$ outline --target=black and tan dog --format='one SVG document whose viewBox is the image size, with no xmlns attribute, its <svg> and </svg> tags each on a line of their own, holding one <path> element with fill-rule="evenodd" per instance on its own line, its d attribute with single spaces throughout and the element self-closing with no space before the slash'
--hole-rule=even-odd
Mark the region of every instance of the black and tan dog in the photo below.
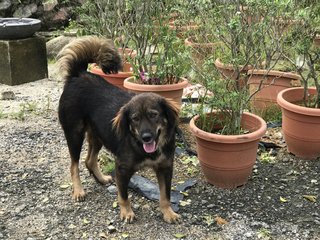
<svg viewBox="0 0 320 240">
<path fill-rule="evenodd" d="M 130 94 L 110 84 L 100 77 L 86 71 L 89 62 L 95 62 L 102 68 L 105 73 L 113 73 L 118 71 L 121 66 L 121 59 L 112 43 L 108 40 L 90 36 L 77 39 L 67 45 L 58 55 L 60 65 L 66 79 L 64 90 L 60 99 L 59 108 L 59 119 L 65 134 L 71 158 L 71 176 L 73 184 L 73 198 L 77 201 L 84 200 L 85 194 L 79 175 L 79 158 L 85 135 L 88 141 L 88 153 L 85 163 L 88 169 L 100 183 L 105 184 L 111 181 L 113 177 L 103 175 L 98 165 L 98 153 L 103 146 L 114 154 L 116 159 L 116 182 L 118 190 L 118 200 L 120 208 L 120 218 L 128 222 L 132 221 L 135 216 L 131 208 L 128 196 L 128 184 L 131 177 L 137 170 L 145 166 L 153 168 L 157 176 L 160 190 L 160 207 L 165 221 L 170 223 L 178 221 L 180 216 L 172 210 L 170 200 L 171 185 L 175 144 L 175 131 L 177 126 L 178 110 L 173 103 L 158 95 L 150 93 L 136 95 Z"/>
</svg>

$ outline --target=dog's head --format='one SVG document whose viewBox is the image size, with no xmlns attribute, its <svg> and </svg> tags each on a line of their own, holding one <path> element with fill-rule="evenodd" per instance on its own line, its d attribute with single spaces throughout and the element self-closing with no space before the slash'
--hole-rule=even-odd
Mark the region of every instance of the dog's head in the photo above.
<svg viewBox="0 0 320 240">
<path fill-rule="evenodd" d="M 113 127 L 115 128 L 117 135 L 121 138 L 129 137 L 129 134 L 135 138 L 137 142 L 141 145 L 146 153 L 153 153 L 160 147 L 164 145 L 174 132 L 178 122 L 178 108 L 175 103 L 153 93 L 143 93 L 133 97 L 127 104 L 122 107 L 116 116 L 113 121 Z"/>
</svg>

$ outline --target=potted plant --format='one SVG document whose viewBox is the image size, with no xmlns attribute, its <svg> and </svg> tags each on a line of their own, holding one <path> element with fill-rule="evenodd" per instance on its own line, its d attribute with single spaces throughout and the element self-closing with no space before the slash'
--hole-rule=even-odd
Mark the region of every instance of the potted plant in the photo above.
<svg viewBox="0 0 320 240">
<path fill-rule="evenodd" d="M 257 11 L 253 8 L 254 12 L 260 12 L 259 22 L 264 22 L 263 26 L 266 27 L 264 42 L 261 49 L 265 59 L 266 59 L 264 68 L 260 69 L 251 69 L 247 72 L 249 92 L 252 96 L 251 101 L 251 110 L 260 116 L 267 117 L 276 111 L 280 113 L 280 109 L 277 103 L 277 95 L 281 90 L 293 87 L 300 86 L 300 77 L 290 65 L 286 63 L 284 57 L 285 51 L 283 47 L 289 30 L 294 26 L 295 22 L 292 16 L 294 6 L 291 1 L 267 2 L 261 6 L 259 5 L 265 1 L 262 0 L 261 2 L 257 2 L 259 8 L 263 10 Z"/>
<path fill-rule="evenodd" d="M 270 30 L 272 22 L 267 14 L 276 7 L 270 3 L 271 6 L 263 4 L 263 0 L 255 2 L 248 1 L 246 7 L 246 13 L 260 13 L 264 16 L 263 21 L 255 21 L 247 22 L 248 17 L 240 11 L 241 6 L 238 1 L 232 1 L 227 4 L 217 1 L 211 1 L 214 5 L 209 8 L 203 18 L 206 26 L 210 26 L 215 35 L 220 38 L 230 55 L 229 63 L 233 65 L 234 71 L 232 75 L 226 75 L 222 76 L 221 71 L 217 66 L 215 69 L 216 55 L 209 57 L 201 67 L 193 66 L 197 74 L 197 78 L 206 88 L 208 93 L 213 93 L 202 98 L 196 116 L 190 120 L 190 127 L 196 138 L 198 155 L 201 167 L 207 181 L 216 186 L 226 188 L 233 188 L 245 184 L 248 180 L 257 156 L 258 143 L 266 131 L 266 123 L 261 117 L 248 112 L 250 100 L 259 90 L 251 94 L 248 88 L 241 84 L 241 70 L 248 68 L 256 69 L 262 65 L 269 71 L 279 58 L 277 52 L 281 49 L 277 46 L 283 39 L 276 41 L 271 41 L 271 35 L 275 33 Z M 248 75 L 246 75 L 244 81 L 248 81 Z M 209 24 L 211 20 L 214 24 Z"/>
<path fill-rule="evenodd" d="M 292 83 L 299 85 L 299 76 L 292 73 L 280 72 L 276 68 L 281 57 L 282 50 L 281 45 L 284 40 L 284 34 L 286 29 L 281 23 L 279 26 L 279 19 L 284 17 L 283 13 L 292 6 L 286 2 L 275 2 L 263 0 L 258 1 L 243 1 L 242 4 L 238 3 L 229 4 L 229 8 L 218 8 L 214 14 L 214 22 L 217 26 L 214 30 L 214 35 L 223 43 L 217 54 L 217 58 L 214 63 L 223 78 L 236 80 L 230 82 L 229 87 L 234 88 L 248 88 L 250 96 L 250 106 L 252 111 L 261 116 L 266 117 L 269 107 L 273 109 L 273 105 L 277 105 L 276 100 L 277 93 L 284 88 L 291 87 Z M 288 77 L 293 77 L 293 81 Z M 232 19 L 227 22 L 226 19 Z"/>
<path fill-rule="evenodd" d="M 164 96 L 173 99 L 180 106 L 183 90 L 189 82 L 183 77 L 188 68 L 187 61 L 187 57 L 183 41 L 176 36 L 176 32 L 171 30 L 168 24 L 173 4 L 169 1 L 163 1 L 155 2 L 150 0 L 146 1 L 138 0 L 129 0 L 127 7 L 126 20 L 122 24 L 123 31 L 125 39 L 129 39 L 129 45 L 136 50 L 136 56 L 130 60 L 133 68 L 133 76 L 124 81 L 124 87 L 131 91 L 139 93 L 146 91 L 155 92 Z"/>
<path fill-rule="evenodd" d="M 305 6 L 297 5 L 294 14 L 296 22 L 295 26 L 291 31 L 286 46 L 295 52 L 294 56 L 286 55 L 286 59 L 289 61 L 299 74 L 302 80 L 303 87 L 284 90 L 279 93 L 277 100 L 282 109 L 282 130 L 284 138 L 286 142 L 288 151 L 304 159 L 315 159 L 320 157 L 320 74 L 319 70 L 320 54 L 320 49 L 314 45 L 314 40 L 320 32 L 320 3 L 313 2 Z"/>
<path fill-rule="evenodd" d="M 256 160 L 258 144 L 259 141 L 266 131 L 266 124 L 264 120 L 258 116 L 245 111 L 248 99 L 247 91 L 244 87 L 240 92 L 227 87 L 225 79 L 221 79 L 218 70 L 212 69 L 212 62 L 208 61 L 201 69 L 197 78 L 206 88 L 208 93 L 212 93 L 212 96 L 208 95 L 201 99 L 200 105 L 197 111 L 197 115 L 190 120 L 190 128 L 196 139 L 198 156 L 201 168 L 207 181 L 215 186 L 225 188 L 234 188 L 245 184 L 252 172 L 253 166 Z"/>
</svg>

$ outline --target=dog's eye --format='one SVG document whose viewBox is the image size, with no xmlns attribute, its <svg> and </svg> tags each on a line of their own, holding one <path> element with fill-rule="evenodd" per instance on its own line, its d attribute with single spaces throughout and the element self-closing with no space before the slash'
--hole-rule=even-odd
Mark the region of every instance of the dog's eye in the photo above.
<svg viewBox="0 0 320 240">
<path fill-rule="evenodd" d="M 149 118 L 153 119 L 157 117 L 158 117 L 158 112 L 152 111 L 153 112 L 149 112 Z"/>
<path fill-rule="evenodd" d="M 132 116 L 131 119 L 133 122 L 139 122 L 140 119 L 139 116 Z"/>
</svg>

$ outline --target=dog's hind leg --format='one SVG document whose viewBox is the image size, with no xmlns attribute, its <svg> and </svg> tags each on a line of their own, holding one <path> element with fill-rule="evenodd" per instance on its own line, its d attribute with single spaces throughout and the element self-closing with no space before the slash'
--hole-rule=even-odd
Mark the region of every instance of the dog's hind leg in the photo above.
<svg viewBox="0 0 320 240">
<path fill-rule="evenodd" d="M 84 133 L 85 131 L 83 127 L 75 128 L 77 127 L 72 127 L 72 129 L 66 128 L 64 128 L 65 132 L 65 136 L 67 141 L 68 146 L 71 159 L 71 165 L 70 169 L 71 177 L 73 185 L 73 189 L 72 198 L 76 201 L 83 201 L 85 197 L 85 192 L 82 185 L 80 180 L 79 169 L 79 162 L 81 150 L 84 138 Z"/>
<path fill-rule="evenodd" d="M 102 146 L 101 142 L 93 137 L 90 131 L 89 130 L 87 134 L 88 148 L 88 154 L 85 162 L 86 166 L 89 171 L 95 178 L 98 182 L 105 185 L 106 184 L 111 182 L 112 181 L 112 177 L 108 175 L 105 175 L 102 173 L 98 164 L 98 154 Z"/>
</svg>

